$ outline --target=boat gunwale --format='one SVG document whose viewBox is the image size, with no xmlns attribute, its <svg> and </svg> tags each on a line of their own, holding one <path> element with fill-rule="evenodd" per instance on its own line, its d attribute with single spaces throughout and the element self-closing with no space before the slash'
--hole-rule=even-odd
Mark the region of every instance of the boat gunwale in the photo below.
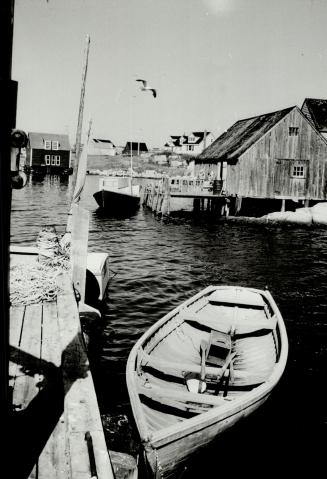
<svg viewBox="0 0 327 479">
<path fill-rule="evenodd" d="M 246 287 L 238 286 L 216 286 L 210 285 L 178 306 L 164 316 L 150 327 L 139 339 L 132 348 L 127 362 L 126 373 L 127 385 L 131 401 L 131 404 L 142 442 L 151 442 L 152 447 L 157 448 L 169 443 L 181 437 L 182 431 L 184 436 L 207 427 L 216 422 L 224 420 L 229 416 L 237 413 L 268 395 L 281 378 L 286 365 L 288 354 L 288 342 L 285 324 L 277 305 L 269 291 Z M 157 432 L 151 432 L 148 428 L 137 389 L 136 380 L 136 370 L 137 354 L 144 343 L 158 330 L 167 322 L 188 306 L 197 301 L 197 300 L 215 290 L 232 289 L 236 288 L 252 292 L 262 295 L 266 299 L 277 319 L 276 331 L 278 327 L 280 337 L 279 342 L 280 349 L 272 373 L 266 381 L 232 401 L 206 412 L 205 415 L 200 414 L 184 421 L 167 427 Z"/>
</svg>

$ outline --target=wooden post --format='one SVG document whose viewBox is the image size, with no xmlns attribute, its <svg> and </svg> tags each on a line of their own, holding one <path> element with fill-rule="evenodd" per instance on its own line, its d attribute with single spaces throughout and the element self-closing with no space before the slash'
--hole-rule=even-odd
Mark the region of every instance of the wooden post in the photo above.
<svg viewBox="0 0 327 479">
<path fill-rule="evenodd" d="M 85 286 L 86 280 L 87 258 L 88 240 L 89 218 L 89 212 L 83 208 L 75 204 L 74 203 L 72 210 L 72 237 L 71 244 L 72 250 L 71 254 L 72 268 L 72 278 L 74 286 L 80 294 L 80 300 L 84 303 L 85 297 Z"/>
<path fill-rule="evenodd" d="M 157 186 L 157 194 L 156 201 L 155 210 L 157 214 L 159 211 L 159 207 L 160 195 L 160 191 L 158 183 Z"/>
<path fill-rule="evenodd" d="M 284 212 L 285 212 L 285 199 L 282 199 L 281 210 L 279 211 Z"/>
<path fill-rule="evenodd" d="M 193 206 L 194 212 L 199 212 L 200 208 L 200 199 L 196 198 L 194 198 L 193 202 Z"/>
<path fill-rule="evenodd" d="M 161 208 L 161 211 L 162 215 L 170 215 L 170 185 L 169 178 L 165 178 L 164 181 L 164 196 Z"/>
<path fill-rule="evenodd" d="M 1 106 L 0 125 L 0 190 L 1 194 L 0 207 L 0 289 L 1 315 L 1 341 L 0 345 L 1 365 L 1 398 L 6 409 L 5 413 L 10 412 L 11 402 L 8 385 L 9 341 L 9 289 L 8 284 L 10 229 L 11 191 L 11 174 L 10 170 L 11 154 L 11 130 L 15 128 L 16 118 L 17 82 L 11 80 L 12 60 L 12 49 L 14 14 L 14 0 L 9 0 L 0 2 L 0 39 L 1 51 L 0 74 L 0 102 Z"/>
<path fill-rule="evenodd" d="M 235 216 L 240 212 L 242 204 L 242 198 L 241 196 L 237 196 L 235 200 Z"/>
</svg>

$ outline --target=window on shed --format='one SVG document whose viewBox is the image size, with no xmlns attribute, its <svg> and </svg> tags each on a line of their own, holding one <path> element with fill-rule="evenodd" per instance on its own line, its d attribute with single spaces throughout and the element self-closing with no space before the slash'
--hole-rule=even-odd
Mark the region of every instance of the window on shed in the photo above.
<svg viewBox="0 0 327 479">
<path fill-rule="evenodd" d="M 60 157 L 58 154 L 56 157 L 55 155 L 56 162 L 56 166 L 60 166 Z"/>
<path fill-rule="evenodd" d="M 289 127 L 289 136 L 298 136 L 299 128 L 297 127 Z"/>
<path fill-rule="evenodd" d="M 46 165 L 50 165 L 51 158 L 50 155 L 45 155 L 45 163 Z"/>
<path fill-rule="evenodd" d="M 59 148 L 59 142 L 57 141 L 52 141 L 52 149 L 54 150 L 58 150 Z"/>
<path fill-rule="evenodd" d="M 187 147 L 188 151 L 194 151 L 194 145 L 188 145 Z"/>
<path fill-rule="evenodd" d="M 44 140 L 44 148 L 47 150 L 51 150 L 51 141 L 49 140 Z"/>
<path fill-rule="evenodd" d="M 298 178 L 305 178 L 305 175 L 306 169 L 305 165 L 301 165 L 295 164 L 292 168 L 292 176 Z"/>
</svg>

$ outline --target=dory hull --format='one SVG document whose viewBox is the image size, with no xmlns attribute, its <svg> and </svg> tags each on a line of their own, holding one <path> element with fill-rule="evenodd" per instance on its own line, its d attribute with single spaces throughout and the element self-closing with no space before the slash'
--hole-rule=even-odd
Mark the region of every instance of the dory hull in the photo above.
<svg viewBox="0 0 327 479">
<path fill-rule="evenodd" d="M 260 407 L 268 398 L 271 393 L 267 393 L 260 399 L 258 399 L 246 406 L 239 407 L 229 411 L 227 415 L 221 418 L 219 414 L 205 425 L 203 424 L 197 429 L 193 428 L 188 432 L 183 432 L 182 437 L 176 439 L 172 438 L 163 445 L 154 443 L 145 447 L 146 456 L 151 470 L 148 473 L 149 477 L 158 478 L 177 478 L 194 453 L 198 452 L 212 442 L 222 433 L 233 426 L 240 420 L 247 417 Z"/>
<path fill-rule="evenodd" d="M 132 196 L 132 195 L 115 191 L 102 190 L 97 192 L 93 195 L 99 207 L 109 212 L 121 212 L 136 211 L 140 204 L 140 196 Z"/>
<path fill-rule="evenodd" d="M 216 294 L 226 293 L 226 303 L 221 306 L 221 314 L 234 292 L 234 287 L 208 287 L 202 292 L 187 301 L 167 315 L 150 328 L 139 340 L 131 351 L 127 365 L 127 384 L 134 416 L 143 444 L 150 477 L 160 478 L 177 477 L 181 469 L 188 461 L 193 454 L 211 442 L 221 433 L 232 426 L 242 418 L 247 417 L 265 402 L 282 375 L 286 364 L 288 349 L 287 335 L 283 321 L 278 309 L 269 292 L 245 288 L 239 288 L 243 297 L 250 297 L 254 304 L 236 305 L 232 317 L 240 334 L 235 341 L 238 353 L 235 359 L 235 389 L 225 398 L 206 394 L 194 394 L 186 401 L 187 392 L 181 391 L 179 382 L 181 380 L 179 368 L 186 369 L 183 361 L 178 358 L 181 354 L 176 338 L 185 342 L 185 334 L 190 328 L 189 324 L 183 329 L 179 326 L 183 324 L 182 316 L 187 317 L 187 311 L 192 310 L 189 320 L 202 320 L 201 327 L 215 327 L 210 317 L 194 317 L 194 310 L 205 311 L 207 298 Z M 159 402 L 161 393 L 163 403 L 167 406 L 164 398 L 170 395 L 167 391 L 171 384 L 171 405 L 176 404 L 179 397 L 184 399 L 188 407 L 196 409 L 199 402 L 209 402 L 213 405 L 217 398 L 218 404 L 205 411 L 185 419 L 180 412 L 175 414 L 178 419 L 174 422 L 171 410 L 166 415 L 156 407 L 144 401 L 144 395 Z M 256 332 L 252 338 L 251 332 L 254 328 L 253 316 L 261 326 L 263 314 L 267 316 L 268 325 L 260 337 Z M 170 350 L 171 362 L 162 353 L 165 341 L 176 346 L 176 355 Z M 238 322 L 235 318 L 244 305 L 246 326 Z M 192 338 L 192 343 L 197 341 L 197 336 L 208 334 L 200 328 Z M 161 376 L 155 377 L 151 369 L 160 370 Z M 247 380 L 251 386 L 249 390 L 239 391 L 246 386 Z M 209 377 L 214 368 L 207 367 Z M 164 372 L 169 375 L 162 380 Z M 158 384 L 162 386 L 158 394 Z M 151 367 L 146 372 L 146 366 Z"/>
</svg>

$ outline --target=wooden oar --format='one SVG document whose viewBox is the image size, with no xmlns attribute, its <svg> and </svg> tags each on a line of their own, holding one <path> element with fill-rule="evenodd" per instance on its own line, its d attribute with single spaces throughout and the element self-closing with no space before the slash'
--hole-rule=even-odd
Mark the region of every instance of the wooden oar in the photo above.
<svg viewBox="0 0 327 479">
<path fill-rule="evenodd" d="M 219 374 L 217 378 L 217 383 L 215 393 L 217 395 L 219 393 L 221 382 L 224 376 L 225 372 L 229 365 L 236 355 L 236 352 L 232 353 L 229 353 L 226 359 L 224 364 L 219 372 Z"/>
<path fill-rule="evenodd" d="M 200 344 L 201 366 L 200 377 L 195 373 L 189 373 L 185 375 L 186 384 L 189 391 L 195 393 L 204 393 L 206 389 L 205 374 L 205 366 L 206 352 L 208 347 L 208 343 L 203 339 Z"/>
</svg>

